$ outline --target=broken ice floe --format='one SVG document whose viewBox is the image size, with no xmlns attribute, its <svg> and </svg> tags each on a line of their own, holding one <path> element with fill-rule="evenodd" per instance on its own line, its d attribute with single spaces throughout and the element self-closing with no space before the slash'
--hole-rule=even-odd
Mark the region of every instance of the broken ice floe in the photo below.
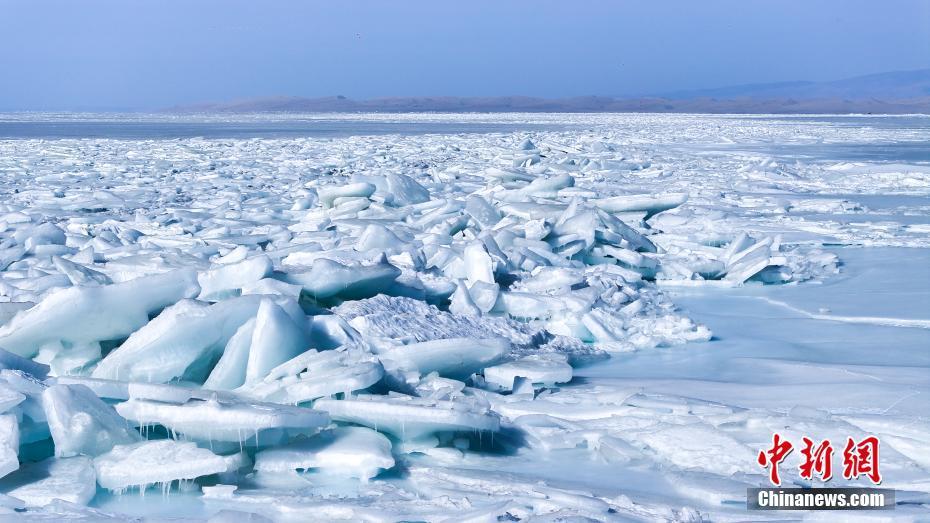
<svg viewBox="0 0 930 523">
<path fill-rule="evenodd" d="M 328 424 L 329 420 L 326 414 L 309 408 L 241 401 L 237 402 L 216 399 L 204 400 L 192 399 L 179 404 L 154 400 L 131 398 L 128 401 L 118 404 L 115 409 L 125 418 L 141 426 L 160 425 L 181 436 L 205 442 L 234 442 L 240 445 L 259 445 L 278 444 L 300 434 L 309 434 Z"/>
<path fill-rule="evenodd" d="M 38 353 L 43 346 L 50 343 L 60 343 L 67 344 L 64 350 L 73 345 L 91 344 L 109 340 L 118 340 L 130 335 L 148 323 L 150 315 L 184 298 L 189 298 L 196 294 L 198 287 L 191 271 L 181 270 L 110 285 L 69 287 L 52 292 L 37 305 L 18 314 L 6 325 L 0 327 L 0 347 L 20 355 L 30 357 Z"/>
<path fill-rule="evenodd" d="M 572 375 L 572 368 L 567 362 L 565 356 L 558 354 L 543 354 L 527 356 L 515 361 L 484 368 L 484 376 L 486 382 L 497 386 L 504 390 L 512 390 L 517 391 L 521 389 L 521 383 L 529 383 L 531 391 L 533 385 L 553 386 L 571 381 Z"/>
<path fill-rule="evenodd" d="M 341 347 L 333 350 L 318 352 L 312 349 L 274 368 L 262 379 L 240 388 L 236 391 L 246 396 L 277 403 L 298 404 L 340 394 L 348 396 L 352 393 L 367 389 L 381 380 L 384 371 L 381 362 L 373 355 L 364 351 Z"/>
<path fill-rule="evenodd" d="M 104 488 L 116 491 L 124 491 L 134 487 L 144 490 L 150 485 L 161 484 L 168 486 L 174 481 L 190 480 L 203 476 L 222 472 L 228 469 L 226 460 L 206 449 L 197 447 L 194 443 L 169 440 L 156 440 L 116 446 L 109 452 L 94 459 L 93 463 L 99 485 Z"/>
<path fill-rule="evenodd" d="M 400 439 L 414 439 L 440 432 L 453 432 L 457 431 L 470 432 L 495 432 L 499 430 L 499 418 L 479 398 L 469 397 L 459 397 L 447 400 L 429 400 L 399 394 L 387 396 L 361 395 L 351 399 L 343 400 L 322 399 L 316 402 L 315 407 L 328 413 L 333 420 L 358 424 L 388 433 Z"/>
<path fill-rule="evenodd" d="M 262 451 L 257 454 L 254 467 L 256 471 L 267 473 L 312 470 L 323 474 L 358 478 L 364 480 L 369 480 L 381 471 L 393 467 L 394 461 L 391 452 L 391 443 L 385 436 L 376 431 L 361 427 L 339 427 L 332 430 L 321 433 L 311 438 L 296 441 L 287 445 Z"/>
<path fill-rule="evenodd" d="M 57 499 L 80 505 L 87 505 L 97 493 L 97 479 L 92 459 L 84 455 L 61 459 L 57 458 L 48 458 L 42 461 L 25 464 L 15 476 L 0 480 L 0 487 L 7 495 L 23 501 L 26 506 L 39 507 L 48 505 Z"/>
<path fill-rule="evenodd" d="M 90 389 L 83 385 L 67 385 L 59 384 L 48 387 L 42 394 L 43 405 L 55 448 L 55 456 L 66 457 L 82 454 L 92 456 L 96 456 L 108 451 L 115 445 L 133 443 L 142 439 L 113 408 L 102 401 Z"/>
</svg>

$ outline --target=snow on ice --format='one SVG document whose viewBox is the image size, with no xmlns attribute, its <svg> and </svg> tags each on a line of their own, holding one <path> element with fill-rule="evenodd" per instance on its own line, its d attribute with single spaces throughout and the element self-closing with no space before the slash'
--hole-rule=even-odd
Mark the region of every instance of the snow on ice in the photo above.
<svg viewBox="0 0 930 523">
<path fill-rule="evenodd" d="M 51 519 L 123 517 L 133 498 L 158 485 L 167 497 L 143 502 L 190 507 L 211 521 L 280 519 L 363 520 L 659 520 L 740 519 L 746 489 L 766 481 L 754 457 L 774 431 L 833 438 L 881 433 L 887 482 L 915 502 L 897 515 L 919 519 L 930 493 L 926 480 L 930 428 L 902 398 L 928 392 L 912 367 L 879 368 L 864 356 L 855 362 L 868 381 L 838 370 L 827 356 L 753 351 L 709 341 L 716 321 L 727 334 L 738 296 L 807 321 L 893 331 L 908 343 L 926 342 L 927 318 L 886 311 L 872 316 L 823 307 L 812 312 L 778 291 L 830 285 L 848 254 L 840 246 L 927 249 L 930 165 L 846 159 L 828 145 L 918 140 L 911 127 L 877 126 L 867 132 L 819 121 L 679 115 L 342 115 L 342 120 L 411 120 L 425 126 L 452 119 L 479 124 L 533 124 L 524 131 L 242 139 L 25 139 L 0 141 L 3 200 L 0 212 L 0 511 Z M 844 391 L 852 406 L 810 405 L 826 391 Z M 810 153 L 789 161 L 767 147 L 784 143 Z M 707 304 L 701 321 L 675 303 Z M 796 392 L 780 404 L 775 387 L 779 378 Z M 746 381 L 765 367 L 776 375 L 765 384 Z M 726 370 L 711 381 L 700 372 L 717 365 Z M 796 360 L 804 364 L 795 382 L 787 369 Z M 808 365 L 823 365 L 816 383 Z"/>
</svg>

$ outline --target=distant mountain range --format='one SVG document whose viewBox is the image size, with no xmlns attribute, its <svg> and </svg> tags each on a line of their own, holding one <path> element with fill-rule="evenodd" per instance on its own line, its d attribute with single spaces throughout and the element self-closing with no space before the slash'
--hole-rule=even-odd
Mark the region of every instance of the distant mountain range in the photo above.
<svg viewBox="0 0 930 523">
<path fill-rule="evenodd" d="M 897 114 L 917 113 L 930 114 L 930 69 L 922 70 L 880 73 L 827 82 L 810 82 L 806 81 L 743 85 L 709 89 L 672 92 L 656 96 L 630 97 L 592 96 L 552 99 L 518 96 L 470 97 L 396 97 L 355 100 L 340 96 L 318 98 L 284 97 L 259 98 L 222 103 L 208 103 L 175 107 L 166 111 L 179 113 L 202 112 L 228 113 L 271 112 L 301 113 L 306 112 L 476 112 L 672 112 L 808 114 L 813 113 L 874 113 Z"/>
</svg>

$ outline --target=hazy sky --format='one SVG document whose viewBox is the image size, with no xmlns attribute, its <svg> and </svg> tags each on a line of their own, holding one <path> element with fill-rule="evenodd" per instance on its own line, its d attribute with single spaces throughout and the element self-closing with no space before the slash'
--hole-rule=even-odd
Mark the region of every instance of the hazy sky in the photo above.
<svg viewBox="0 0 930 523">
<path fill-rule="evenodd" d="M 225 0 L 0 0 L 0 110 L 119 109 L 155 109 L 178 104 L 274 95 L 323 96 L 338 94 L 359 98 L 413 95 L 529 95 L 549 97 L 654 93 L 693 88 L 800 79 L 827 80 L 883 71 L 930 68 L 930 0 L 681 0 L 677 1 L 493 0 L 319 1 Z"/>
</svg>

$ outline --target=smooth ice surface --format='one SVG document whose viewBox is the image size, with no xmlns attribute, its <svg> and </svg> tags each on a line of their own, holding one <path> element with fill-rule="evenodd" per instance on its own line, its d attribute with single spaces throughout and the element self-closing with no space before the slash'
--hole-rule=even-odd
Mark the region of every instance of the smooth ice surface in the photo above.
<svg viewBox="0 0 930 523">
<path fill-rule="evenodd" d="M 170 123 L 144 116 L 93 116 L 96 122 L 150 126 L 148 137 L 25 138 L 0 140 L 0 349 L 0 494 L 27 487 L 46 506 L 26 508 L 21 517 L 125 520 L 128 515 L 228 520 L 256 513 L 277 520 L 542 520 L 728 521 L 767 516 L 744 511 L 746 489 L 768 481 L 754 458 L 777 430 L 790 439 L 880 436 L 884 486 L 898 490 L 895 520 L 927 519 L 929 304 L 930 162 L 923 157 L 930 120 L 925 117 L 826 117 L 603 114 L 179 116 Z M 357 129 L 337 136 L 290 134 L 242 137 L 242 129 L 307 121 Z M 212 138 L 158 136 L 159 124 L 174 128 L 191 119 L 238 131 Z M 97 488 L 87 467 L 65 467 L 89 457 L 51 458 L 58 449 L 96 456 Z M 72 115 L 23 115 L 8 118 L 84 125 Z M 790 485 L 819 485 L 800 478 L 792 456 L 781 474 Z M 364 132 L 385 125 L 419 132 L 403 136 Z M 168 496 L 140 496 L 136 491 L 157 482 Z M 0 496 L 0 510 L 23 510 L 21 501 Z M 864 486 L 834 477 L 829 486 Z M 66 500 L 43 498 L 54 486 Z"/>
</svg>

